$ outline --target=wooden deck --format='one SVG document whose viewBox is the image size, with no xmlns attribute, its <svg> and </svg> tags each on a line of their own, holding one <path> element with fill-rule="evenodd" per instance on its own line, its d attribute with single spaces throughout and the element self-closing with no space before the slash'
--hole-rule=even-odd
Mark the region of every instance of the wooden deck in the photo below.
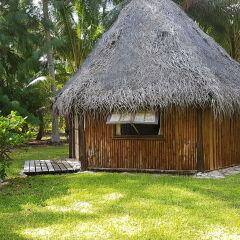
<svg viewBox="0 0 240 240">
<path fill-rule="evenodd" d="M 35 160 L 25 161 L 23 173 L 27 175 L 31 175 L 50 174 L 70 173 L 81 171 L 81 167 L 80 162 L 74 159 L 66 159 L 62 160 Z"/>
</svg>

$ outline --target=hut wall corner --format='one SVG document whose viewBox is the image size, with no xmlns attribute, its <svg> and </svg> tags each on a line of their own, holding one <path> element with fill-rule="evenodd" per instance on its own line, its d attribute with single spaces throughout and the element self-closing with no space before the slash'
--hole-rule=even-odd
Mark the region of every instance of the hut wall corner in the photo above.
<svg viewBox="0 0 240 240">
<path fill-rule="evenodd" d="M 210 110 L 205 110 L 203 118 L 203 134 L 204 150 L 205 166 L 205 170 L 210 170 L 228 167 L 240 164 L 240 115 L 236 114 L 230 117 L 225 116 L 215 117 Z"/>
</svg>

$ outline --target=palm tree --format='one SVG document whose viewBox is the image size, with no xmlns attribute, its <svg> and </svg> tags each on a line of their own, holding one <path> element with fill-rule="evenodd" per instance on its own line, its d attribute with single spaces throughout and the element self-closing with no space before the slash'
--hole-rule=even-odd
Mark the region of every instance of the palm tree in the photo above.
<svg viewBox="0 0 240 240">
<path fill-rule="evenodd" d="M 48 7 L 48 0 L 42 0 L 43 8 L 43 16 L 45 33 L 46 43 L 49 44 L 50 44 L 51 40 L 50 27 L 49 28 L 50 21 Z M 52 109 L 52 137 L 51 139 L 52 143 L 59 144 L 60 142 L 60 137 L 58 129 L 58 114 L 54 111 Z M 47 57 L 48 65 L 49 75 L 53 80 L 55 80 L 55 71 L 54 66 L 53 51 L 51 45 L 48 49 L 47 53 Z M 54 81 L 53 81 L 51 85 L 51 89 L 53 96 L 55 95 L 56 91 L 56 86 L 55 81 Z"/>
<path fill-rule="evenodd" d="M 101 6 L 101 0 L 72 0 L 68 1 L 54 0 L 53 3 L 55 10 L 54 15 L 56 20 L 55 35 L 62 43 L 56 48 L 59 55 L 61 59 L 65 61 L 69 69 L 72 73 L 76 72 L 91 51 L 97 40 L 103 31 L 101 24 L 101 14 L 100 10 Z"/>
<path fill-rule="evenodd" d="M 224 47 L 234 59 L 240 61 L 240 7 L 239 0 L 217 0 L 213 1 L 207 0 L 185 0 L 185 6 L 187 6 L 187 12 L 198 22 L 205 32 L 214 37 L 216 41 Z"/>
<path fill-rule="evenodd" d="M 36 89 L 30 89 L 26 87 L 31 79 L 45 68 L 39 60 L 39 58 L 42 54 L 43 37 L 41 31 L 42 27 L 40 23 L 36 8 L 33 4 L 31 0 L 2 0 L 0 6 L 0 89 L 0 107 L 2 115 L 8 115 L 13 110 L 24 117 L 27 117 L 27 122 L 35 126 L 41 126 L 42 122 L 38 111 L 45 103 L 43 98 L 41 92 Z"/>
</svg>

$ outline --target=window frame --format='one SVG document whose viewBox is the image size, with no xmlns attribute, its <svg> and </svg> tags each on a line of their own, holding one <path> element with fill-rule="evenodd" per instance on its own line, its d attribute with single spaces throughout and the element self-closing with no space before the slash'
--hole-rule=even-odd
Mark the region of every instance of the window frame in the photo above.
<svg viewBox="0 0 240 240">
<path fill-rule="evenodd" d="M 117 135 L 117 127 L 122 124 L 114 124 L 113 129 L 113 135 L 112 139 L 115 140 L 164 140 L 163 128 L 164 124 L 163 117 L 163 113 L 158 112 L 159 116 L 160 126 L 160 134 L 158 135 Z"/>
<path fill-rule="evenodd" d="M 153 112 L 155 115 L 155 120 L 151 122 L 147 121 L 142 122 L 138 120 L 137 122 L 136 117 L 136 115 L 139 113 L 126 113 L 128 114 L 115 113 L 108 116 L 107 119 L 106 124 L 110 125 L 125 124 L 139 124 L 154 125 L 156 124 L 157 126 L 157 120 L 159 120 L 160 114 L 157 112 Z M 114 114 L 120 116 L 120 119 L 118 120 L 111 120 L 111 119 Z M 126 115 L 130 117 L 130 119 L 128 120 L 119 120 L 125 115 Z M 148 111 L 145 111 L 145 115 L 147 112 Z"/>
</svg>

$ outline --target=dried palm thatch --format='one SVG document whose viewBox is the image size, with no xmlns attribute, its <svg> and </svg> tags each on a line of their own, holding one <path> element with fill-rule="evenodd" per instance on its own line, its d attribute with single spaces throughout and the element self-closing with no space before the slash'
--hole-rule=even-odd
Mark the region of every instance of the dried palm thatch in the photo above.
<svg viewBox="0 0 240 240">
<path fill-rule="evenodd" d="M 57 98 L 55 106 L 60 113 L 69 113 L 73 111 L 109 112 L 113 111 L 137 111 L 141 109 L 147 109 L 166 108 L 171 106 L 190 107 L 211 107 L 215 113 L 227 113 L 240 112 L 240 64 L 235 61 L 210 37 L 203 32 L 194 21 L 187 16 L 178 5 L 169 0 L 133 0 L 126 5 L 109 31 L 104 34 L 97 45 L 80 70 L 64 88 Z"/>
</svg>

